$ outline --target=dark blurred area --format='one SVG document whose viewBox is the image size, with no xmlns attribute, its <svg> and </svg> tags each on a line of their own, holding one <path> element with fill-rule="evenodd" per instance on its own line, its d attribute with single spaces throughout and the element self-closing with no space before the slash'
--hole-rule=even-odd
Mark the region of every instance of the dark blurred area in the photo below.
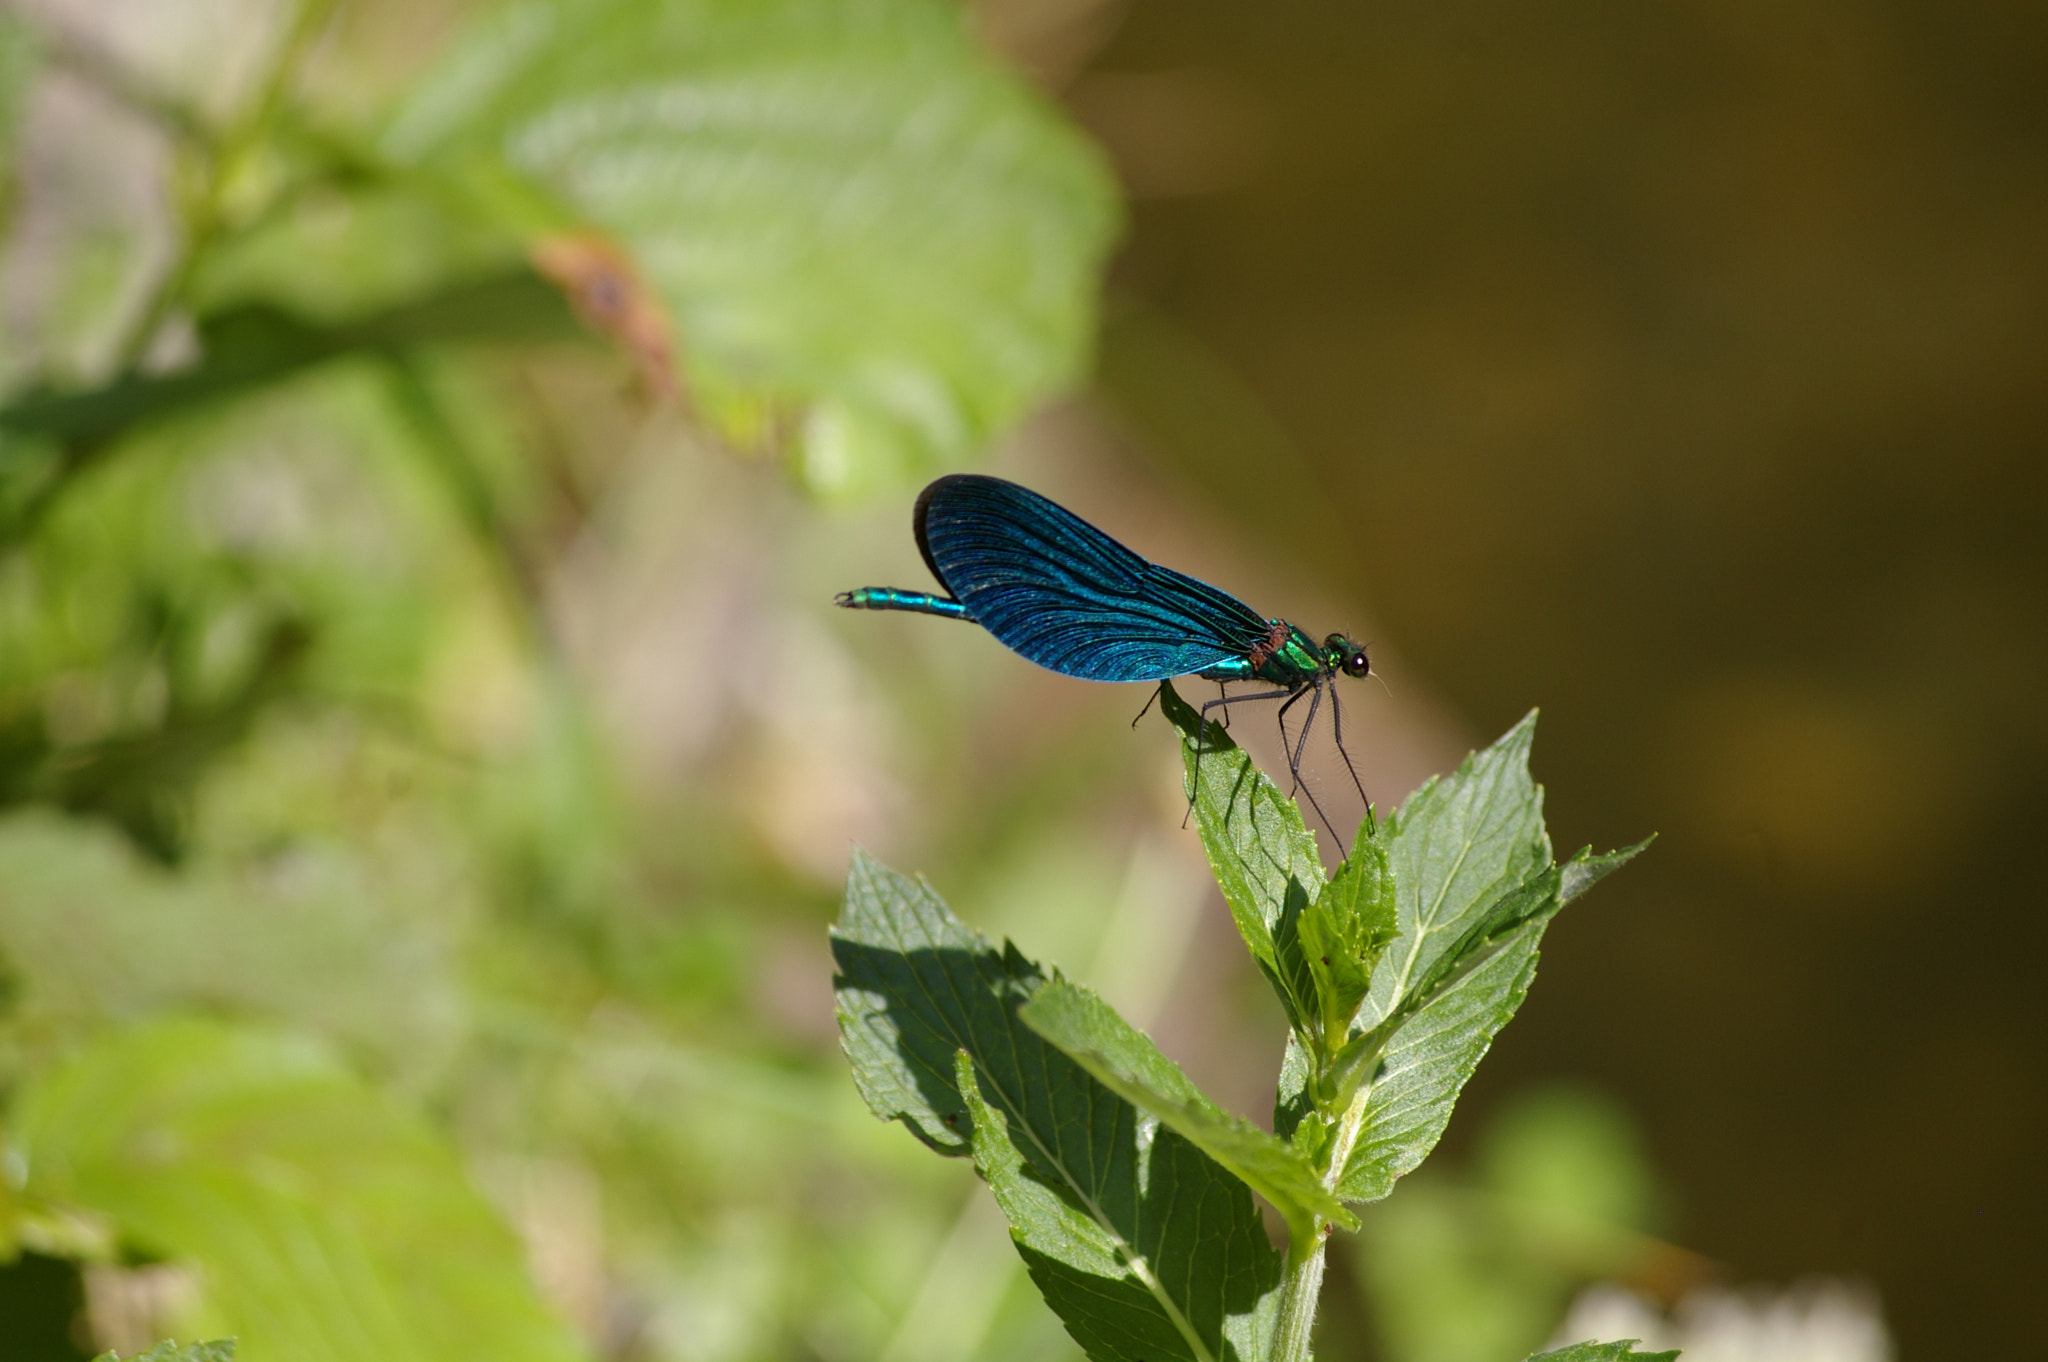
<svg viewBox="0 0 2048 1362">
<path fill-rule="evenodd" d="M 1634 1105 L 1679 1201 L 1674 1234 L 1738 1280 L 1826 1271 L 1875 1281 L 1905 1357 L 2027 1352 L 2038 1334 L 2028 1269 L 2048 1205 L 2048 1006 L 2034 981 L 2048 938 L 2033 847 L 2048 809 L 2048 472 L 2048 10 L 2018 5 L 1237 5 L 1135 4 L 1068 98 L 1112 152 L 1135 199 L 1101 363 L 1104 394 L 1141 430 L 1163 478 L 1190 481 L 1266 555 L 1295 562 L 1373 610 L 1415 674 L 1485 734 L 1542 705 L 1538 761 L 1560 849 L 1661 833 L 1656 849 L 1558 932 L 1529 1005 L 1476 1078 L 1447 1149 L 1507 1091 L 1541 1074 L 1590 1077 Z M 1264 419 L 1292 450 L 1253 450 L 1228 435 Z M 1244 394 L 1190 381 L 1189 353 L 1242 381 Z"/>
</svg>

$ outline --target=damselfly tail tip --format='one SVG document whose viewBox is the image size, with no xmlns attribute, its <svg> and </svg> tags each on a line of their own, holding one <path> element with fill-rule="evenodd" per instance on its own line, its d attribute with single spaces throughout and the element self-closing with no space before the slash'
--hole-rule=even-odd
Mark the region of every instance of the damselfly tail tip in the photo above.
<svg viewBox="0 0 2048 1362">
<path fill-rule="evenodd" d="M 856 608 L 855 592 L 851 591 L 841 591 L 834 596 L 834 605 L 845 608 Z"/>
</svg>

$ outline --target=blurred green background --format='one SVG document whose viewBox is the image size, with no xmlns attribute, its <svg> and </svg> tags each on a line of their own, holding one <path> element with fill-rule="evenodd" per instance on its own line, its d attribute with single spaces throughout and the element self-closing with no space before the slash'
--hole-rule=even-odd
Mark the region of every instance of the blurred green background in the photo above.
<svg viewBox="0 0 2048 1362">
<path fill-rule="evenodd" d="M 2042 889 L 2025 851 L 2048 810 L 2048 252 L 2048 11 L 2008 3 L 1572 6 L 870 1 L 16 0 L 1 11 L 0 996 L 0 1340 L 24 1362 L 221 1331 L 270 1359 L 1033 1359 L 1077 1356 L 1032 1292 L 980 1185 L 861 1109 L 835 1049 L 825 937 L 850 842 L 928 875 L 965 917 L 1097 987 L 1213 1091 L 1263 1118 L 1283 1034 L 1181 824 L 1175 748 L 1140 693 L 1039 673 L 970 628 L 831 610 L 846 586 L 923 584 L 907 511 L 931 473 L 980 466 L 1041 488 L 1144 551 L 1304 624 L 1370 638 L 1383 684 L 1347 689 L 1350 747 L 1383 807 L 1541 704 L 1536 764 L 1561 850 L 1661 833 L 1655 851 L 1557 928 L 1531 999 L 1474 1081 L 1441 1153 L 1336 1250 L 1318 1356 L 1391 1362 L 1505 1362 L 1552 1337 L 1580 1289 L 1604 1281 L 1697 1322 L 1722 1288 L 1842 1278 L 1807 1295 L 1886 1322 L 1901 1357 L 2027 1351 L 2048 1097 Z M 1359 812 L 1327 747 L 1313 779 L 1339 818 Z M 1275 766 L 1264 718 L 1237 728 Z"/>
</svg>

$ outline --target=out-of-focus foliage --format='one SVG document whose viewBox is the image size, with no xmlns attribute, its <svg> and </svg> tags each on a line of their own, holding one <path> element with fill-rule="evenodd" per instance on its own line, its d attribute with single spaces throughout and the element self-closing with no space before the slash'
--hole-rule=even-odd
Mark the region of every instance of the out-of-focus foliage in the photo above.
<svg viewBox="0 0 2048 1362">
<path fill-rule="evenodd" d="M 27 29 L 11 12 L 0 13 L 0 157 L 8 157 L 8 171 L 4 181 L 0 181 L 0 194 L 11 194 L 13 188 L 12 155 L 18 133 L 23 104 L 35 70 L 33 40 Z"/>
<path fill-rule="evenodd" d="M 64 443 L 69 467 L 135 423 L 350 351 L 386 352 L 494 331 L 473 305 L 448 318 L 432 311 L 432 294 L 470 276 L 535 267 L 566 290 L 587 320 L 633 350 L 650 387 L 682 394 L 722 432 L 746 446 L 800 451 L 797 467 L 813 489 L 843 494 L 889 486 L 976 451 L 1029 406 L 1077 377 L 1091 337 L 1095 279 L 1116 220 L 1108 179 L 1092 151 L 1016 81 L 971 47 L 957 13 L 931 0 L 884 0 L 852 7 L 785 0 L 767 6 L 625 0 L 585 6 L 527 0 L 478 23 L 415 88 L 375 144 L 265 90 L 223 128 L 199 132 L 201 155 L 183 204 L 182 255 L 115 353 L 136 360 L 178 303 L 196 310 L 203 364 L 166 382 L 121 375 L 103 391 L 0 408 L 0 430 Z M 332 314 L 410 294 L 413 306 L 350 327 Z M 283 72 L 325 7 L 308 0 L 278 56 Z"/>
<path fill-rule="evenodd" d="M 376 881 L 374 870 L 344 846 L 303 846 L 265 861 L 194 864 L 175 874 L 141 859 L 130 844 L 104 825 L 24 812 L 0 822 L 0 950 L 11 972 L 10 1066 L 16 1079 L 41 1068 L 72 1039 L 110 1024 L 134 1023 L 162 1013 L 201 1010 L 260 1016 L 329 1038 L 387 1073 L 421 1075 L 444 1061 L 462 1023 L 449 931 L 404 885 Z"/>
<path fill-rule="evenodd" d="M 196 1265 L 208 1287 L 198 1329 L 233 1333 L 258 1356 L 291 1359 L 348 1356 L 426 1362 L 468 1352 L 518 1362 L 569 1362 L 583 1352 L 534 1296 L 516 1239 L 467 1183 L 457 1159 L 438 1134 L 304 1040 L 247 1027 L 190 1018 L 108 1032 L 23 1086 L 9 1120 L 25 1200 L 107 1220 L 130 1247 Z"/>
<path fill-rule="evenodd" d="M 808 544 L 826 523 L 800 492 L 896 488 L 931 463 L 963 461 L 1082 369 L 1114 201 L 1093 151 L 934 0 L 756 7 L 652 2 L 515 8 L 233 0 L 110 8 L 56 1 L 0 23 L 0 150 L 9 150 L 0 380 L 0 1053 L 0 1258 L 0 1306 L 58 1255 L 84 1265 L 81 1339 L 135 1353 L 166 1334 L 239 1333 L 254 1362 L 447 1357 L 914 1357 L 924 1338 L 965 1340 L 950 1357 L 1038 1357 L 1061 1342 L 1006 1270 L 958 1292 L 934 1286 L 960 1185 L 896 1155 L 831 1066 L 823 914 L 849 826 L 869 828 L 898 769 L 947 780 L 971 705 L 929 702 L 901 753 L 874 744 L 893 716 L 877 682 L 918 650 L 861 658 L 815 624 L 845 563 Z M 985 874 L 1050 863 L 1036 848 L 1081 811 L 1034 796 Z M 840 557 L 881 537 L 858 516 L 837 524 Z"/>
<path fill-rule="evenodd" d="M 1612 1100 L 1582 1088 L 1555 1087 L 1524 1092 L 1496 1112 L 1478 1134 L 1476 1157 L 1463 1166 L 1430 1165 L 1404 1181 L 1401 1192 L 1371 1214 L 1350 1254 L 1389 1362 L 1476 1362 L 1520 1355 L 1551 1336 L 1572 1293 L 1589 1282 L 1625 1277 L 1666 1291 L 1700 1268 L 1690 1257 L 1648 1236 L 1662 1217 L 1661 1197 L 1632 1121 Z"/>
<path fill-rule="evenodd" d="M 666 304 L 691 395 L 727 430 L 748 441 L 773 437 L 777 424 L 800 421 L 803 475 L 816 489 L 840 493 L 896 484 L 974 449 L 1042 393 L 1072 381 L 1091 335 L 1095 275 L 1115 217 L 1109 187 L 1095 157 L 1012 78 L 970 49 L 959 9 L 889 0 L 521 0 L 469 35 L 420 87 L 382 140 L 387 153 L 462 191 L 495 201 L 510 182 L 546 190 L 541 226 L 592 222 L 625 243 Z"/>
</svg>

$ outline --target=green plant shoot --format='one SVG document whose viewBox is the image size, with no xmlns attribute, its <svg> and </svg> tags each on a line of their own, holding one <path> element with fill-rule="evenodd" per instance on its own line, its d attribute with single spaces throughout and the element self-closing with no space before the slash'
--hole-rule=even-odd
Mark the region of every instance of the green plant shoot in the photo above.
<svg viewBox="0 0 2048 1362">
<path fill-rule="evenodd" d="M 997 1198 L 1036 1286 L 1094 1362 L 1306 1362 L 1328 1234 L 1358 1226 L 1356 1207 L 1383 1197 L 1434 1148 L 1474 1067 L 1527 994 L 1543 933 L 1559 909 L 1643 848 L 1554 860 L 1528 764 L 1534 713 L 1447 778 L 1429 781 L 1383 823 L 1369 810 L 1341 867 L 1327 878 L 1301 814 L 1214 723 L 1206 726 L 1167 683 L 1161 708 L 1181 733 L 1196 827 L 1234 923 L 1289 1019 L 1271 1132 L 1222 1108 L 1094 993 L 963 926 L 932 890 L 856 852 L 834 941 L 841 1037 L 861 1093 L 878 1118 L 901 1122 L 937 1153 L 970 1158 Z M 1581 1344 L 1541 1356 L 1548 1362 L 1649 1358 L 1624 1343 Z M 1270 1203 L 1288 1227 L 1284 1252 L 1267 1241 L 1252 1196 Z"/>
</svg>

